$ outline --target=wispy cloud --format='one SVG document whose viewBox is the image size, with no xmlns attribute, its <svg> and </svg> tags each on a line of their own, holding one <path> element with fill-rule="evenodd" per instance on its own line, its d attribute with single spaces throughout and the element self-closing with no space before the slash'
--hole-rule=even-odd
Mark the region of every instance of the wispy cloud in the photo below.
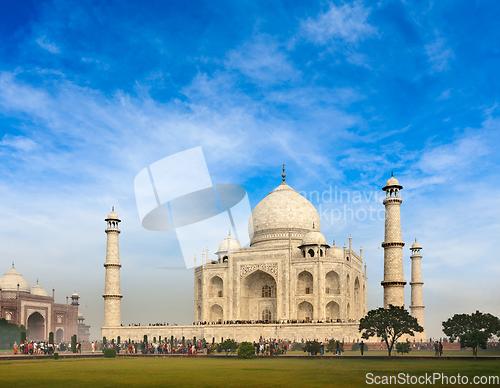
<svg viewBox="0 0 500 388">
<path fill-rule="evenodd" d="M 46 35 L 39 37 L 36 41 L 39 46 L 53 54 L 61 53 L 60 52 L 60 48 L 55 44 L 51 42 L 47 39 Z"/>
<path fill-rule="evenodd" d="M 245 76 L 258 83 L 271 84 L 279 83 L 295 79 L 300 76 L 300 72 L 296 69 L 283 48 L 275 39 L 270 36 L 264 34 L 260 34 L 236 49 L 229 51 L 225 64 L 228 69 L 237 70 Z"/>
<path fill-rule="evenodd" d="M 321 12 L 314 18 L 310 17 L 301 21 L 301 28 L 304 35 L 309 41 L 319 45 L 324 45 L 329 43 L 334 39 L 340 39 L 351 43 L 355 43 L 364 39 L 377 33 L 377 29 L 368 23 L 367 19 L 370 13 L 370 9 L 363 6 L 362 3 L 356 2 L 351 4 L 347 3 L 341 6 L 337 6 L 329 2 L 329 9 L 325 12 Z"/>
<path fill-rule="evenodd" d="M 27 152 L 32 151 L 36 147 L 36 143 L 32 140 L 23 136 L 13 136 L 9 134 L 5 134 L 0 142 L 0 146 L 4 146 L 11 147 L 15 149 Z"/>
<path fill-rule="evenodd" d="M 450 69 L 450 63 L 455 57 L 453 50 L 448 46 L 446 40 L 438 36 L 434 41 L 424 46 L 429 61 L 432 65 L 431 72 L 441 72 Z"/>
</svg>

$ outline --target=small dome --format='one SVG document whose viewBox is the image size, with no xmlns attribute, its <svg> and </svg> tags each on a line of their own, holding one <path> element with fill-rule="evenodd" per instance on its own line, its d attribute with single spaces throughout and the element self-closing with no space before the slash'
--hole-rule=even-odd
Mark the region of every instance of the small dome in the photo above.
<svg viewBox="0 0 500 388">
<path fill-rule="evenodd" d="M 19 291 L 24 292 L 31 292 L 31 287 L 28 281 L 13 267 L 0 278 L 0 288 L 4 291 L 17 291 L 17 286 L 19 283 Z"/>
<path fill-rule="evenodd" d="M 79 311 L 78 314 L 78 318 L 84 318 L 82 313 Z"/>
<path fill-rule="evenodd" d="M 416 241 L 415 241 L 412 245 L 410 249 L 422 249 L 421 245 Z"/>
<path fill-rule="evenodd" d="M 344 256 L 342 249 L 334 245 L 328 249 L 326 253 L 326 254 L 327 257 L 331 257 L 339 260 L 343 260 Z"/>
<path fill-rule="evenodd" d="M 77 298 L 80 296 L 75 292 L 70 296 L 73 298 Z"/>
<path fill-rule="evenodd" d="M 31 290 L 31 294 L 34 295 L 40 296 L 44 296 L 46 297 L 50 295 L 37 283 Z"/>
<path fill-rule="evenodd" d="M 226 238 L 220 243 L 217 254 L 219 254 L 223 253 L 227 255 L 232 253 L 242 248 L 240 244 L 235 238 L 231 236 L 230 232 L 227 238 Z"/>
<path fill-rule="evenodd" d="M 388 181 L 387 181 L 385 185 L 386 187 L 393 186 L 398 186 L 400 185 L 398 180 L 392 176 L 391 177 Z"/>
<path fill-rule="evenodd" d="M 116 220 L 120 221 L 119 217 L 117 215 L 114 211 L 113 209 L 113 211 L 109 213 L 106 219 L 106 221 L 111 220 Z"/>
<path fill-rule="evenodd" d="M 309 245 L 327 245 L 326 240 L 323 234 L 316 229 L 312 229 L 312 230 L 305 234 L 302 240 L 301 246 Z"/>
</svg>

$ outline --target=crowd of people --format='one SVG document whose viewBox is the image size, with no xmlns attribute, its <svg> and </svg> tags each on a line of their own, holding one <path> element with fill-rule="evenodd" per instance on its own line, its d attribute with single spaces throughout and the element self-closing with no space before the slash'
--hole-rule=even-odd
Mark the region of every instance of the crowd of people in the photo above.
<svg viewBox="0 0 500 388">
<path fill-rule="evenodd" d="M 309 323 L 316 323 L 320 324 L 325 323 L 335 323 L 358 322 L 352 319 L 346 320 L 337 319 L 335 320 L 282 320 L 233 320 L 221 321 L 223 320 L 215 321 L 200 321 L 195 324 L 198 325 L 218 325 L 249 324 L 286 324 Z"/>
<path fill-rule="evenodd" d="M 63 351 L 69 349 L 64 342 L 57 344 L 53 344 L 46 341 L 27 341 L 27 340 L 23 343 L 17 344 L 17 342 L 14 342 L 13 347 L 14 354 L 35 355 L 52 355 L 56 351 Z M 81 343 L 77 342 L 76 347 L 78 352 L 81 348 Z"/>
</svg>

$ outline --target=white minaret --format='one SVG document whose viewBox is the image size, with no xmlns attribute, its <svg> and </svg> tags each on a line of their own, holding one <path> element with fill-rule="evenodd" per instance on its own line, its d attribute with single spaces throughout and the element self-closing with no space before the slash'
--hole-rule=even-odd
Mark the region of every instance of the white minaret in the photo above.
<svg viewBox="0 0 500 388">
<path fill-rule="evenodd" d="M 420 326 L 424 327 L 424 310 L 423 299 L 422 286 L 424 283 L 422 282 L 421 265 L 421 260 L 422 256 L 420 252 L 422 248 L 419 243 L 415 240 L 410 249 L 412 254 L 409 258 L 412 260 L 411 281 L 410 283 L 411 287 L 411 303 L 410 307 L 412 316 L 416 318 Z M 426 332 L 425 331 L 421 333 L 415 333 L 416 340 L 426 340 Z"/>
<path fill-rule="evenodd" d="M 105 220 L 107 223 L 107 227 L 105 231 L 107 235 L 106 262 L 103 266 L 106 268 L 105 287 L 105 293 L 103 294 L 104 302 L 104 327 L 117 327 L 121 326 L 121 298 L 123 297 L 120 293 L 120 271 L 121 265 L 119 261 L 119 237 L 120 231 L 118 226 L 121 221 L 115 212 L 113 207 L 112 211 Z"/>
<path fill-rule="evenodd" d="M 386 192 L 386 197 L 383 202 L 385 206 L 385 240 L 382 244 L 384 251 L 384 279 L 381 283 L 384 288 L 384 308 L 388 308 L 391 304 L 395 306 L 404 306 L 404 287 L 406 283 L 403 273 L 403 248 L 405 244 L 402 240 L 401 235 L 401 228 L 400 207 L 402 200 L 400 197 L 400 191 L 402 188 L 391 172 L 391 178 L 387 181 L 385 186 L 382 190 Z"/>
</svg>

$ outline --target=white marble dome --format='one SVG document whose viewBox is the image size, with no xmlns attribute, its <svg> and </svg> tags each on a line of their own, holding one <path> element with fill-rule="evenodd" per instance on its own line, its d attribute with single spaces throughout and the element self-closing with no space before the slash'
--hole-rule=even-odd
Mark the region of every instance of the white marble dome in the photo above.
<svg viewBox="0 0 500 388">
<path fill-rule="evenodd" d="M 26 292 L 30 293 L 31 287 L 28 281 L 13 267 L 0 278 L 0 288 L 4 291 L 17 291 L 17 284 L 19 284 L 19 291 Z"/>
<path fill-rule="evenodd" d="M 119 219 L 118 215 L 114 212 L 114 209 L 113 211 L 109 213 L 106 219 L 106 221 L 109 220 L 119 220 Z"/>
<path fill-rule="evenodd" d="M 398 180 L 392 176 L 391 177 L 387 182 L 386 181 L 385 187 L 398 186 L 400 186 L 400 184 Z"/>
<path fill-rule="evenodd" d="M 312 230 L 305 234 L 302 240 L 302 244 L 300 245 L 327 245 L 326 240 L 323 234 L 316 229 L 312 229 Z"/>
<path fill-rule="evenodd" d="M 334 258 L 338 260 L 343 260 L 344 256 L 344 253 L 342 249 L 334 245 L 327 250 L 326 256 Z"/>
<path fill-rule="evenodd" d="M 306 234 L 314 224 L 319 231 L 321 227 L 320 218 L 316 208 L 304 197 L 295 190 L 290 187 L 285 181 L 255 206 L 249 221 L 249 234 L 250 238 L 263 232 L 275 229 L 290 229 L 301 230 Z"/>
<path fill-rule="evenodd" d="M 50 295 L 37 283 L 31 290 L 31 294 L 33 295 L 42 296 L 46 297 Z"/>
<path fill-rule="evenodd" d="M 422 249 L 421 245 L 416 241 L 412 244 L 411 249 Z"/>
<path fill-rule="evenodd" d="M 220 253 L 229 254 L 241 249 L 241 245 L 240 244 L 235 238 L 231 236 L 231 233 L 229 233 L 228 237 L 223 240 L 220 244 L 218 250 L 219 251 L 215 253 Z"/>
</svg>

